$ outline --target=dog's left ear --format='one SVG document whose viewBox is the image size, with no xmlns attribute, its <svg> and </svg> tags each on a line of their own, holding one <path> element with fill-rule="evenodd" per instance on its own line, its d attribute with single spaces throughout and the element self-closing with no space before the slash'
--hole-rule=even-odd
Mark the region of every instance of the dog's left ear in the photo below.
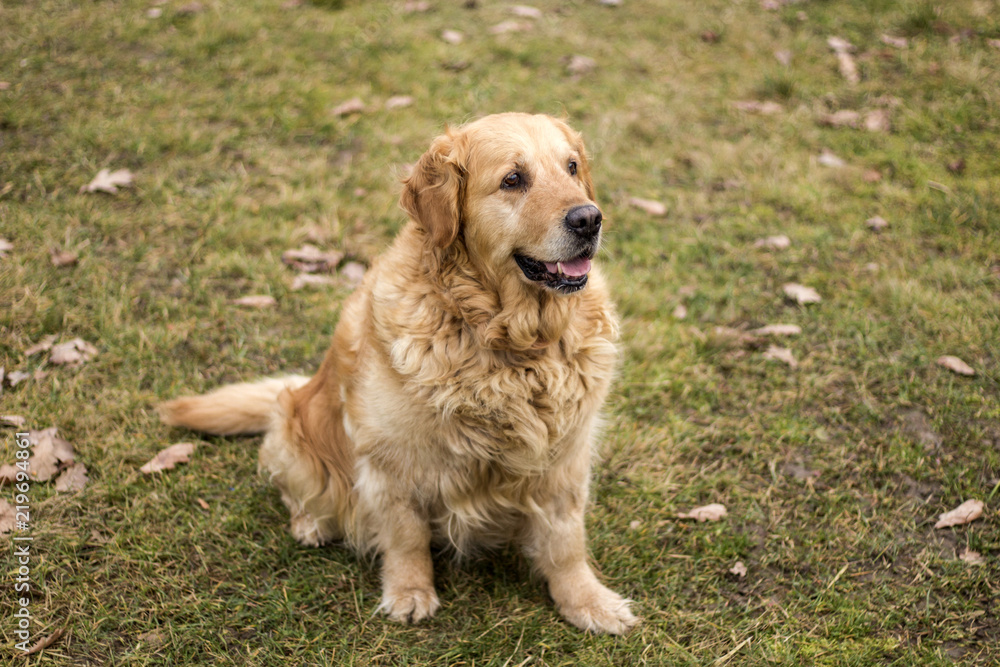
<svg viewBox="0 0 1000 667">
<path fill-rule="evenodd" d="M 461 148 L 460 143 L 450 131 L 436 139 L 420 159 L 409 177 L 404 180 L 404 186 L 400 199 L 400 205 L 427 233 L 438 247 L 446 247 L 453 243 L 458 234 L 462 217 L 462 200 L 465 181 L 465 171 L 459 155 Z"/>
<path fill-rule="evenodd" d="M 582 136 L 563 121 L 558 119 L 553 119 L 553 121 L 564 134 L 571 145 L 579 156 L 577 163 L 577 174 L 583 184 L 588 197 L 592 201 L 596 204 L 596 197 L 595 190 L 588 158 Z"/>
</svg>

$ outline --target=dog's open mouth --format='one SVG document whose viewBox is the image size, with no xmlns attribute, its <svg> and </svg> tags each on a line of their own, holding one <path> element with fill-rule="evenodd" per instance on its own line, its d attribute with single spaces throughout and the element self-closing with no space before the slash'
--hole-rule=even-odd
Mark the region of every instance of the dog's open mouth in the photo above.
<svg viewBox="0 0 1000 667">
<path fill-rule="evenodd" d="M 592 263 L 590 257 L 583 255 L 569 260 L 553 262 L 547 262 L 534 259 L 515 253 L 514 258 L 521 270 L 529 280 L 540 283 L 544 286 L 562 293 L 570 293 L 580 290 L 587 284 L 588 276 Z"/>
</svg>

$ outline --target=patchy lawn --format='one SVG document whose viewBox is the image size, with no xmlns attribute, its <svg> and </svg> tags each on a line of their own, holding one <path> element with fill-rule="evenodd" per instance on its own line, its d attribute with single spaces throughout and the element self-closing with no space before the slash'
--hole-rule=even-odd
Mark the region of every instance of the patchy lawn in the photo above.
<svg viewBox="0 0 1000 667">
<path fill-rule="evenodd" d="M 536 2 L 540 16 L 518 15 L 507 3 L 224 0 L 37 0 L 0 4 L 0 365 L 5 368 L 1 414 L 24 416 L 25 426 L 0 429 L 0 463 L 14 463 L 18 430 L 57 427 L 90 477 L 82 491 L 55 491 L 55 481 L 30 485 L 32 644 L 63 628 L 64 634 L 25 662 L 40 665 L 906 665 L 997 664 L 1000 654 L 1000 6 L 996 0 L 823 2 L 813 1 Z M 317 367 L 355 273 L 383 249 L 404 220 L 396 204 L 399 177 L 444 125 L 507 109 L 564 114 L 588 139 L 608 231 L 600 262 L 613 284 L 623 320 L 622 370 L 593 487 L 590 545 L 606 581 L 635 600 L 644 624 L 624 638 L 587 636 L 565 624 L 513 549 L 459 564 L 441 558 L 436 573 L 443 609 L 428 623 L 402 628 L 374 614 L 380 595 L 376 567 L 339 548 L 308 549 L 293 543 L 277 493 L 256 476 L 256 439 L 208 439 L 160 426 L 151 407 L 164 398 L 280 371 L 311 372 Z M 343 254 L 325 283 L 299 287 L 282 253 L 306 244 Z M 190 462 L 153 476 L 137 470 L 158 451 L 181 440 L 197 443 Z M 971 498 L 986 503 L 981 519 L 935 530 L 938 515 Z M 135 175 L 115 193 L 79 191 L 104 169 Z M 729 515 L 716 523 L 679 520 L 676 514 L 710 503 L 725 504 Z M 82 357 L 61 365 L 49 350 L 26 354 L 47 336 Z M 2 652 L 18 655 L 14 612 L 1 621 Z M 815 289 L 820 301 L 802 304 L 785 293 L 787 283 Z M 15 609 L 17 564 L 11 560 L 1 586 Z M 935 363 L 943 355 L 957 356 L 975 372 L 964 376 Z M 796 324 L 794 336 L 755 332 L 770 324 Z M 237 305 L 245 296 L 270 296 L 274 304 Z M 361 109 L 337 108 L 357 97 Z"/>
</svg>

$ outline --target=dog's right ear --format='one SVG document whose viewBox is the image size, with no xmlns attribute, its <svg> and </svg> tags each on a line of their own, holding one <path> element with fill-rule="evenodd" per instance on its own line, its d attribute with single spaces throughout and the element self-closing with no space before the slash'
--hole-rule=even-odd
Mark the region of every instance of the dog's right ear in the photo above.
<svg viewBox="0 0 1000 667">
<path fill-rule="evenodd" d="M 450 132 L 437 138 L 416 164 L 410 176 L 404 180 L 404 186 L 400 199 L 400 205 L 423 228 L 438 247 L 448 247 L 458 235 L 462 217 L 462 201 L 465 178 L 465 169 L 460 163 L 458 142 Z"/>
</svg>

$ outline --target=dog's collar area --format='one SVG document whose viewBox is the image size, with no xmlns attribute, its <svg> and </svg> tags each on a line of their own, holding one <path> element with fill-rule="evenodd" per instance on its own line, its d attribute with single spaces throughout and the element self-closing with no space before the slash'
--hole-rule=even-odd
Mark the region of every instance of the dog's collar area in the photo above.
<svg viewBox="0 0 1000 667">
<path fill-rule="evenodd" d="M 517 253 L 513 257 L 527 279 L 564 294 L 572 293 L 584 288 L 587 284 L 589 271 L 591 267 L 591 259 L 585 255 L 563 262 L 550 263 L 541 261 Z"/>
</svg>

